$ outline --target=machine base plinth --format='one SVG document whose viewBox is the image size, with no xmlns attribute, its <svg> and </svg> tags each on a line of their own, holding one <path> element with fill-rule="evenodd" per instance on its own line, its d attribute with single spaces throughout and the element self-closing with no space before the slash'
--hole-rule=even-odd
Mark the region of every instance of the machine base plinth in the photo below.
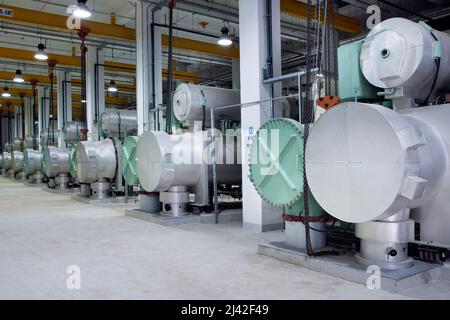
<svg viewBox="0 0 450 320">
<path fill-rule="evenodd" d="M 73 190 L 71 189 L 63 189 L 53 188 L 43 187 L 42 190 L 50 193 L 57 194 L 72 194 L 73 192 Z"/>
<path fill-rule="evenodd" d="M 284 242 L 272 242 L 259 244 L 258 249 L 258 254 L 296 265 L 352 282 L 367 286 L 368 281 L 373 272 L 368 273 L 366 268 L 356 262 L 352 252 L 342 253 L 337 256 L 324 256 L 312 257 L 308 256 L 304 250 L 300 250 L 289 246 Z M 396 270 L 381 270 L 381 285 L 380 289 L 396 293 L 401 293 L 401 292 L 414 287 L 425 286 L 431 281 L 436 280 L 450 280 L 450 272 L 445 272 L 446 268 L 439 265 L 414 260 L 414 265 L 410 268 L 404 268 Z"/>
<path fill-rule="evenodd" d="M 367 267 L 373 265 L 377 266 L 382 270 L 396 270 L 401 269 L 410 268 L 414 266 L 414 261 L 411 257 L 403 261 L 397 262 L 386 262 L 373 260 L 364 258 L 359 253 L 354 256 L 357 263 L 361 264 L 363 266 Z"/>
<path fill-rule="evenodd" d="M 174 217 L 161 214 L 154 214 L 137 209 L 126 209 L 126 215 L 135 218 L 151 222 L 156 224 L 163 225 L 174 225 L 194 223 L 208 223 L 215 224 L 215 215 L 212 213 L 191 214 L 183 216 Z M 242 222 L 242 210 L 223 210 L 219 215 L 219 223 L 234 222 Z"/>
<path fill-rule="evenodd" d="M 133 197 L 127 197 L 123 196 L 119 197 L 112 197 L 101 199 L 100 199 L 93 197 L 86 197 L 80 194 L 76 194 L 71 196 L 71 199 L 74 200 L 87 204 L 97 205 L 98 204 L 132 204 L 137 202 L 137 198 Z"/>
</svg>

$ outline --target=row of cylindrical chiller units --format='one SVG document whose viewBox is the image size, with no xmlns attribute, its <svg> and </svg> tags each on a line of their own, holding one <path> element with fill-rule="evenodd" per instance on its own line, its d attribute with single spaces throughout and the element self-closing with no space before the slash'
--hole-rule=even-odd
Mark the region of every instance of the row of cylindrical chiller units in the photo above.
<svg viewBox="0 0 450 320">
<path fill-rule="evenodd" d="M 73 186 L 77 187 L 81 196 L 102 199 L 123 195 L 134 190 L 140 195 L 140 208 L 147 212 L 160 212 L 176 216 L 188 214 L 195 207 L 206 207 L 211 205 L 213 172 L 211 161 L 204 161 L 211 152 L 212 134 L 207 129 L 211 127 L 210 109 L 227 105 L 237 105 L 240 101 L 239 91 L 210 87 L 183 84 L 178 87 L 174 95 L 174 115 L 183 125 L 183 131 L 170 135 L 164 132 L 149 131 L 138 137 L 132 134 L 136 132 L 137 120 L 136 111 L 110 110 L 102 115 L 98 128 L 104 138 L 99 141 L 80 141 L 80 127 L 71 123 L 63 128 L 64 139 L 70 147 L 64 148 L 49 146 L 43 147 L 42 152 L 26 149 L 27 159 L 27 168 L 21 171 L 29 178 L 36 175 L 35 182 L 41 182 L 42 173 L 49 187 L 65 190 Z M 241 194 L 241 166 L 237 161 L 240 141 L 237 136 L 227 133 L 232 139 L 221 139 L 222 159 L 218 159 L 215 174 L 220 187 L 219 192 L 239 198 Z M 239 106 L 231 110 L 217 111 L 218 122 L 226 123 L 226 128 L 238 127 L 240 118 Z M 41 141 L 49 142 L 59 138 L 59 132 L 47 129 L 41 133 Z M 205 131 L 195 131 L 195 121 L 202 124 Z M 229 164 L 224 160 L 232 154 L 234 160 Z"/>
</svg>

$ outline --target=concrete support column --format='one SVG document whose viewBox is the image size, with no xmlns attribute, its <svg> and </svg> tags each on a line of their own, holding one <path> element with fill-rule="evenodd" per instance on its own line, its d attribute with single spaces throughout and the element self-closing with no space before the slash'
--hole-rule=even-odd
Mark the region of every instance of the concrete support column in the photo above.
<svg viewBox="0 0 450 320">
<path fill-rule="evenodd" d="M 57 109 L 58 119 L 57 126 L 58 130 L 62 133 L 62 129 L 66 122 L 72 121 L 72 106 L 71 87 L 70 83 L 71 79 L 70 73 L 65 71 L 56 71 L 57 81 Z M 58 145 L 60 147 L 65 147 L 65 143 L 63 134 L 59 134 Z"/>
<path fill-rule="evenodd" d="M 240 60 L 238 59 L 232 59 L 232 89 L 237 90 L 239 90 L 241 86 L 240 85 Z"/>
<path fill-rule="evenodd" d="M 267 66 L 267 50 L 266 0 L 247 0 L 239 2 L 240 46 L 240 63 L 241 69 L 246 71 L 240 74 L 241 96 L 241 103 L 249 103 L 269 99 L 271 95 L 270 86 L 263 84 L 263 71 Z M 242 159 L 243 163 L 242 170 L 243 194 L 243 222 L 245 228 L 261 232 L 282 228 L 281 210 L 272 207 L 263 201 L 257 193 L 248 177 L 248 151 L 247 144 L 251 143 L 254 135 L 261 125 L 270 118 L 270 103 L 265 102 L 243 108 L 241 112 L 242 142 Z M 272 0 L 272 51 L 274 76 L 281 75 L 280 0 Z M 274 86 L 274 97 L 281 96 L 281 84 Z M 276 108 L 275 115 L 281 114 L 280 108 Z"/>
<path fill-rule="evenodd" d="M 160 10 L 153 12 L 154 5 L 146 2 L 136 1 L 136 53 L 137 57 L 136 80 L 136 85 L 137 89 L 136 96 L 137 106 L 138 134 L 140 135 L 145 131 L 157 129 L 155 122 L 155 113 L 149 111 L 162 105 L 162 68 L 161 57 L 162 53 L 161 40 L 161 30 L 157 27 L 153 27 L 153 37 L 151 23 L 161 23 L 161 15 Z"/>
<path fill-rule="evenodd" d="M 88 46 L 87 59 L 86 65 L 87 89 L 86 95 L 87 97 L 86 115 L 88 134 L 88 141 L 95 141 L 99 140 L 98 123 L 100 116 L 105 110 L 105 95 L 104 72 L 104 53 L 103 49 L 91 46 Z"/>
</svg>

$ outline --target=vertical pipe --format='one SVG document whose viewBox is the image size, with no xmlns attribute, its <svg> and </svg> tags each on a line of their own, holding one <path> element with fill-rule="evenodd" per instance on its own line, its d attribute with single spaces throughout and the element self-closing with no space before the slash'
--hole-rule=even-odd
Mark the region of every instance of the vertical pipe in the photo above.
<svg viewBox="0 0 450 320">
<path fill-rule="evenodd" d="M 218 189 L 217 185 L 216 164 L 216 144 L 215 131 L 216 127 L 215 122 L 215 117 L 214 108 L 210 108 L 211 117 L 212 139 L 213 148 L 212 153 L 212 162 L 213 184 L 213 198 L 214 206 L 215 224 L 219 224 L 218 200 Z"/>
<path fill-rule="evenodd" d="M 168 58 L 168 63 L 167 86 L 167 106 L 168 104 L 167 113 L 167 132 L 172 135 L 172 103 L 171 99 L 172 87 L 172 67 L 173 45 L 173 9 L 175 5 L 175 0 L 169 0 L 169 35 Z"/>
<path fill-rule="evenodd" d="M 155 51 L 154 47 L 155 43 L 155 27 L 154 25 L 155 13 L 152 9 L 152 22 L 150 27 L 151 29 L 150 34 L 151 32 L 151 62 L 152 94 L 152 109 L 156 108 L 156 87 L 155 80 L 156 82 L 155 67 Z M 156 112 L 154 112 L 153 115 L 154 121 L 154 125 L 153 130 L 159 130 L 159 118 Z"/>
<path fill-rule="evenodd" d="M 267 73 L 268 78 L 273 78 L 273 51 L 272 28 L 272 0 L 266 0 L 266 14 L 267 40 L 266 38 L 267 44 L 267 67 L 268 75 Z M 274 103 L 272 99 L 270 102 L 270 110 L 271 118 L 275 117 Z M 270 84 L 270 98 L 273 99 L 274 95 L 274 86 L 272 82 Z"/>
</svg>

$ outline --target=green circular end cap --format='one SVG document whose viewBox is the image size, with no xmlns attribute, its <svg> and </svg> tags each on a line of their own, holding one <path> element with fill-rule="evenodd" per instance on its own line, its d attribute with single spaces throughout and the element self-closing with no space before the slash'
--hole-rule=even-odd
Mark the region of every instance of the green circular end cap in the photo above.
<svg viewBox="0 0 450 320">
<path fill-rule="evenodd" d="M 303 126 L 298 122 L 294 120 L 282 118 L 276 118 L 268 121 L 258 130 L 250 147 L 250 178 L 255 188 L 261 197 L 267 202 L 277 207 L 284 207 L 292 205 L 299 201 L 303 194 Z"/>
<path fill-rule="evenodd" d="M 46 147 L 43 147 L 41 151 L 41 162 L 42 172 L 46 173 L 46 164 L 48 160 L 45 158 L 47 158 L 46 154 L 48 154 L 44 151 L 46 151 Z"/>
<path fill-rule="evenodd" d="M 77 166 L 76 149 L 76 145 L 71 145 L 70 149 L 69 150 L 70 169 L 70 173 L 72 177 L 77 177 Z"/>
<path fill-rule="evenodd" d="M 127 184 L 131 186 L 135 186 L 139 184 L 139 179 L 137 173 L 136 151 L 139 138 L 136 136 L 128 136 L 124 141 L 122 147 L 122 173 Z"/>
</svg>

